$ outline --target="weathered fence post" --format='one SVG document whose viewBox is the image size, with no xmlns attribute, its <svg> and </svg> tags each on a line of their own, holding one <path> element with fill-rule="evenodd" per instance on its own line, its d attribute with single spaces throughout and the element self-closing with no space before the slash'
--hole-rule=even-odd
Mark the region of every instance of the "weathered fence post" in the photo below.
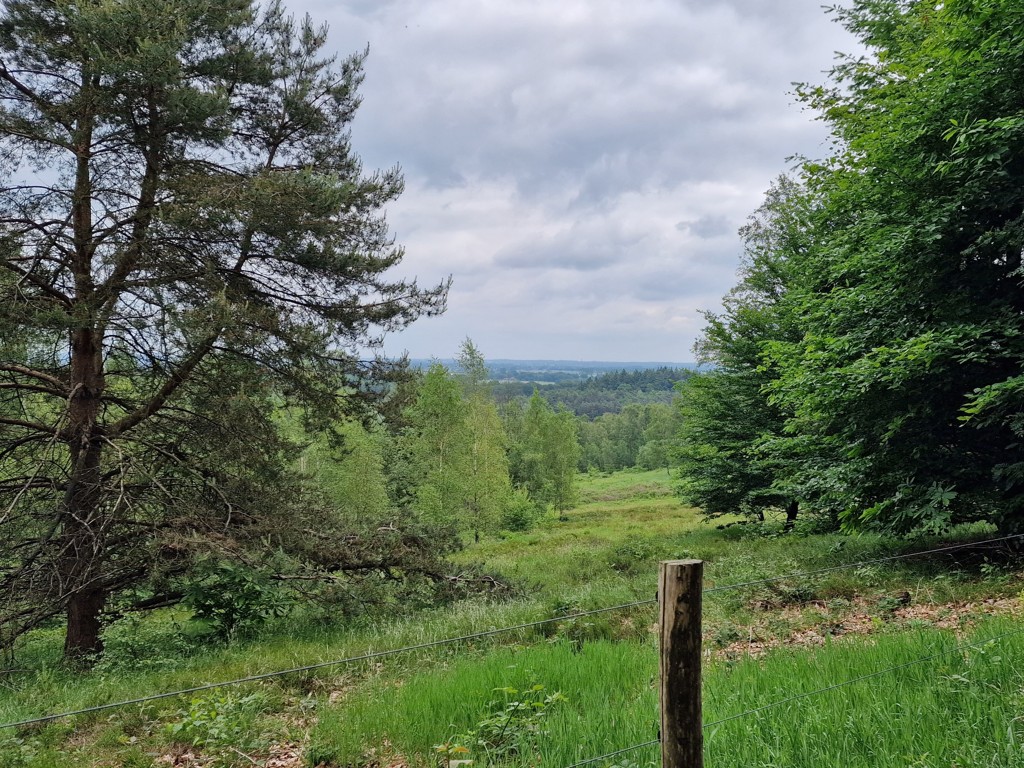
<svg viewBox="0 0 1024 768">
<path fill-rule="evenodd" d="M 703 561 L 698 560 L 661 561 L 658 591 L 660 615 L 660 698 L 661 720 L 660 733 L 662 760 L 662 768 L 703 768 L 702 706 L 701 693 L 701 626 Z"/>
</svg>

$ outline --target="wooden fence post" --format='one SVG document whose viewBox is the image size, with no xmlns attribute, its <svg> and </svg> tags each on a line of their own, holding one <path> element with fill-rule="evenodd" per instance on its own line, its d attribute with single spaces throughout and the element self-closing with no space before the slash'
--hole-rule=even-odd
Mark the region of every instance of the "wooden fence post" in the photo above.
<svg viewBox="0 0 1024 768">
<path fill-rule="evenodd" d="M 660 732 L 662 768 L 703 768 L 702 706 L 701 693 L 701 625 L 703 560 L 679 560 L 660 562 L 658 594 L 660 618 Z"/>
</svg>

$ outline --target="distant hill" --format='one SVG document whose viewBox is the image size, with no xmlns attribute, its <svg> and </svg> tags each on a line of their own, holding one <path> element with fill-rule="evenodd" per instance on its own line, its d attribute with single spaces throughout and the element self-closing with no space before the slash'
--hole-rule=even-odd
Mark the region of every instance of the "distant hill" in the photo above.
<svg viewBox="0 0 1024 768">
<path fill-rule="evenodd" d="M 494 384 L 494 395 L 498 402 L 506 402 L 518 397 L 529 397 L 536 388 L 552 405 L 565 407 L 578 415 L 592 419 L 606 413 L 617 413 L 630 404 L 644 405 L 656 403 L 671 403 L 674 396 L 676 383 L 694 374 L 694 367 L 659 366 L 651 368 L 632 370 L 621 369 L 608 371 L 582 379 L 564 380 L 554 383 L 544 383 L 535 381 L 503 380 Z"/>
<path fill-rule="evenodd" d="M 581 382 L 607 373 L 644 371 L 656 369 L 685 369 L 694 370 L 698 367 L 696 363 L 688 362 L 626 362 L 600 361 L 495 359 L 486 361 L 491 379 L 497 382 L 524 382 L 540 386 L 556 384 L 564 382 Z M 435 360 L 427 359 L 410 359 L 412 367 L 427 368 Z M 437 359 L 449 369 L 456 369 L 457 365 L 454 359 Z"/>
</svg>

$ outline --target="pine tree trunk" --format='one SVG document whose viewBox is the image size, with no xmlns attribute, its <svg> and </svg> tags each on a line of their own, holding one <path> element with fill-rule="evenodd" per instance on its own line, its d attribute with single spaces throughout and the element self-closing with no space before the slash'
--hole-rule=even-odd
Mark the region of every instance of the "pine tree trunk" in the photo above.
<svg viewBox="0 0 1024 768">
<path fill-rule="evenodd" d="M 70 453 L 71 467 L 62 511 L 61 544 L 56 564 L 60 582 L 60 599 L 66 602 L 67 626 L 64 653 L 66 659 L 78 659 L 99 653 L 102 649 L 100 618 L 108 592 L 103 579 L 105 521 L 101 494 L 103 435 L 99 423 L 105 380 L 103 354 L 103 328 L 96 324 L 99 304 L 93 266 L 95 247 L 93 224 L 93 197 L 91 155 L 94 120 L 91 108 L 86 106 L 78 116 L 75 135 L 76 173 L 72 211 L 74 238 L 74 256 L 73 265 L 75 310 L 80 322 L 70 333 L 70 387 L 65 434 Z M 83 67 L 81 74 L 81 91 L 86 92 L 99 82 Z"/>
<path fill-rule="evenodd" d="M 100 634 L 101 628 L 100 616 L 105 605 L 106 595 L 103 589 L 80 592 L 69 601 L 67 608 L 67 627 L 64 648 L 64 658 L 71 660 L 85 659 L 96 656 L 102 652 L 103 646 Z"/>
<path fill-rule="evenodd" d="M 66 600 L 67 629 L 64 650 L 65 658 L 75 659 L 99 653 L 102 649 L 100 617 L 106 600 L 106 588 L 103 578 L 105 520 L 101 503 L 101 474 L 102 444 L 97 422 L 104 383 L 101 345 L 98 334 L 92 328 L 79 328 L 72 335 L 71 354 L 72 392 L 68 405 L 68 440 L 71 462 L 71 471 L 62 512 L 61 544 L 56 566 L 60 579 L 61 599 Z"/>
</svg>

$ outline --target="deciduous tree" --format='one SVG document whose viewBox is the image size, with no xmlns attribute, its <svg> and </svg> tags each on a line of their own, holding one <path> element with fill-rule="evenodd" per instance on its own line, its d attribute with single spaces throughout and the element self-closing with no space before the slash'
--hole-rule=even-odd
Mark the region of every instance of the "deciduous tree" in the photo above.
<svg viewBox="0 0 1024 768">
<path fill-rule="evenodd" d="M 515 454 L 517 464 L 513 466 L 513 480 L 527 491 L 533 499 L 543 504 L 552 504 L 557 511 L 573 508 L 577 498 L 576 475 L 580 448 L 577 435 L 577 422 L 572 413 L 563 409 L 555 411 L 539 393 L 535 391 L 522 415 L 518 431 L 519 446 Z"/>
<path fill-rule="evenodd" d="M 821 111 L 836 136 L 837 153 L 825 163 L 806 166 L 807 179 L 821 200 L 812 244 L 792 274 L 786 302 L 800 322 L 800 337 L 774 346 L 770 363 L 778 373 L 772 398 L 791 413 L 787 429 L 818 446 L 829 459 L 828 476 L 847 526 L 876 525 L 895 530 L 943 530 L 958 522 L 988 518 L 1010 529 L 1020 524 L 1024 510 L 1024 446 L 1021 439 L 1024 294 L 1020 289 L 1024 234 L 1024 6 L 1005 0 L 954 0 L 939 4 L 909 0 L 861 1 L 838 15 L 870 53 L 839 62 L 827 87 L 802 89 L 806 101 Z M 806 479 L 814 469 L 810 464 L 799 472 Z"/>
<path fill-rule="evenodd" d="M 810 235 L 808 191 L 784 176 L 771 187 L 762 206 L 750 217 L 740 233 L 745 243 L 739 283 L 725 298 L 723 313 L 706 313 L 707 324 L 695 347 L 700 361 L 714 368 L 679 384 L 680 425 L 676 453 L 679 464 L 681 494 L 686 501 L 702 508 L 707 515 L 744 514 L 763 519 L 766 508 L 785 507 L 790 526 L 795 518 L 800 491 L 794 486 L 793 462 L 780 460 L 785 414 L 769 397 L 768 387 L 777 375 L 766 364 L 766 353 L 772 343 L 799 338 L 799 327 L 783 301 L 789 286 L 789 274 L 807 249 Z"/>
</svg>

